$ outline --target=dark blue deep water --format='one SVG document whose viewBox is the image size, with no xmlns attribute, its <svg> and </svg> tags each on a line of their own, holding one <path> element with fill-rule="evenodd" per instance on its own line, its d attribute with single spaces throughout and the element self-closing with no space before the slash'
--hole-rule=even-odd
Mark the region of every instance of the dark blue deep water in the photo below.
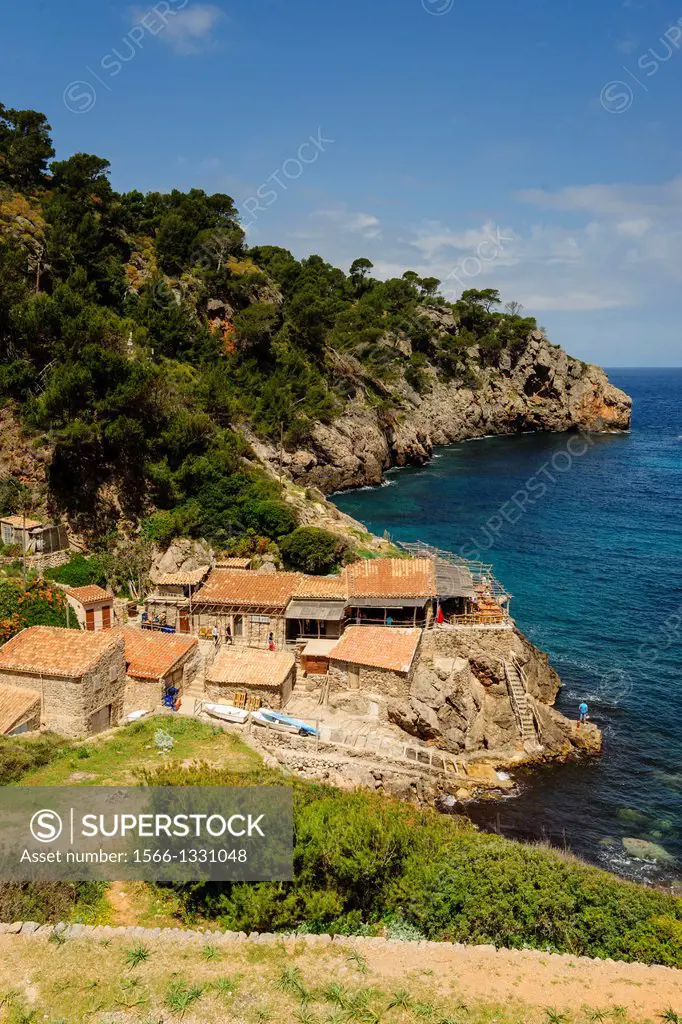
<svg viewBox="0 0 682 1024">
<path fill-rule="evenodd" d="M 621 369 L 610 372 L 610 379 L 634 398 L 633 430 L 629 435 L 596 435 L 584 454 L 578 436 L 537 434 L 465 442 L 439 450 L 430 465 L 390 472 L 387 486 L 333 496 L 338 506 L 380 534 L 387 529 L 396 540 L 423 540 L 454 551 L 478 549 L 513 595 L 512 612 L 520 628 L 550 656 L 564 683 L 557 707 L 573 716 L 582 697 L 606 736 L 601 759 L 538 770 L 524 778 L 521 795 L 496 805 L 473 806 L 472 818 L 487 826 L 495 815 L 502 830 L 521 836 L 542 836 L 567 845 L 582 856 L 628 876 L 659 882 L 682 879 L 682 370 Z M 664 848 L 678 863 L 655 864 L 628 856 L 620 840 L 627 836 L 652 840 Z M 513 506 L 505 506 L 510 519 L 494 534 L 486 524 L 520 490 L 534 495 L 522 514 Z M 573 455 L 566 455 L 570 436 Z"/>
</svg>

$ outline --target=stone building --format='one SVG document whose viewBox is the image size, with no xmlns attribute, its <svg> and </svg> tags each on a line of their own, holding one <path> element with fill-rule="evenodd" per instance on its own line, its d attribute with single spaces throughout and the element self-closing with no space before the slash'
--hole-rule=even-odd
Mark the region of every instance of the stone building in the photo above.
<svg viewBox="0 0 682 1024">
<path fill-rule="evenodd" d="M 41 706 L 41 726 L 70 737 L 82 737 L 103 731 L 121 720 L 124 702 L 125 680 L 124 642 L 122 637 L 110 630 L 91 632 L 57 627 L 35 626 L 24 630 L 9 640 L 0 650 L 0 686 L 32 691 L 39 695 Z"/>
<path fill-rule="evenodd" d="M 114 594 L 96 585 L 75 588 L 68 588 L 65 592 L 69 608 L 74 614 L 80 628 L 89 631 L 105 630 L 111 628 L 114 623 L 113 607 L 114 603 Z"/>
<path fill-rule="evenodd" d="M 168 687 L 176 687 L 181 697 L 186 684 L 190 682 L 198 668 L 198 642 L 195 637 L 157 632 L 127 626 L 118 631 L 123 638 L 125 646 L 125 664 L 127 679 L 125 694 L 125 714 L 144 709 L 154 710 L 161 702 Z"/>
<path fill-rule="evenodd" d="M 40 725 L 41 700 L 39 691 L 23 689 L 14 686 L 0 685 L 0 735 L 15 735 L 26 732 L 39 730 Z"/>
<path fill-rule="evenodd" d="M 295 677 L 295 657 L 286 651 L 269 651 L 243 647 L 239 648 L 229 646 L 223 648 L 207 671 L 205 688 L 207 697 L 212 702 L 257 708 L 263 706 L 277 710 L 285 707 L 293 688 Z"/>
<path fill-rule="evenodd" d="M 365 625 L 348 627 L 341 638 L 329 653 L 329 694 L 352 691 L 362 691 L 380 699 L 406 698 L 409 694 L 416 658 L 422 635 L 422 629 Z"/>
<path fill-rule="evenodd" d="M 225 629 L 229 625 L 234 644 L 257 647 L 267 647 L 271 633 L 276 647 L 280 648 L 284 645 L 286 637 L 286 624 L 285 611 L 301 579 L 301 574 L 286 572 L 263 574 L 248 571 L 215 569 L 195 596 L 191 616 L 191 631 L 201 633 L 217 625 L 221 640 L 225 640 Z"/>
<path fill-rule="evenodd" d="M 344 572 L 340 576 L 320 577 L 301 574 L 294 588 L 291 600 L 285 610 L 286 626 L 286 637 L 288 641 L 307 639 L 330 640 L 337 639 L 343 631 L 347 617 L 348 589 L 346 576 Z"/>
<path fill-rule="evenodd" d="M 22 552 L 28 555 L 46 554 L 68 548 L 68 536 L 64 526 L 51 524 L 47 525 L 35 520 L 19 515 L 9 515 L 0 519 L 0 538 L 3 544 L 20 546 Z"/>
<path fill-rule="evenodd" d="M 345 568 L 348 594 L 349 620 L 357 624 L 411 626 L 421 626 L 429 623 L 433 617 L 436 586 L 434 561 L 429 558 L 379 558 L 353 563 Z"/>
<path fill-rule="evenodd" d="M 197 590 L 207 577 L 210 567 L 206 565 L 192 570 L 158 573 L 152 575 L 152 582 L 155 589 L 144 601 L 148 624 L 162 626 L 167 625 L 175 628 L 178 632 L 189 633 L 193 599 Z"/>
<path fill-rule="evenodd" d="M 253 561 L 251 557 L 219 557 L 216 561 L 215 568 L 229 569 L 247 571 L 251 569 Z"/>
</svg>

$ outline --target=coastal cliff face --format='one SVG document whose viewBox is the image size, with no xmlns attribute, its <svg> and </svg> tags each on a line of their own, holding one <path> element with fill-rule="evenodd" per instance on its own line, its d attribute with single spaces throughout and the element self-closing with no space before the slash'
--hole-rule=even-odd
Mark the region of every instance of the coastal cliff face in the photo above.
<svg viewBox="0 0 682 1024">
<path fill-rule="evenodd" d="M 460 381 L 445 382 L 430 368 L 426 370 L 428 384 L 419 395 L 403 378 L 391 387 L 392 399 L 397 402 L 397 409 L 386 415 L 360 391 L 335 422 L 314 426 L 307 448 L 283 456 L 284 469 L 296 483 L 328 492 L 379 483 L 388 467 L 425 463 L 430 457 L 434 447 L 476 437 L 511 434 L 526 431 L 583 431 L 629 430 L 631 418 L 631 398 L 610 383 L 603 369 L 580 362 L 546 340 L 543 333 L 535 330 L 514 362 L 509 352 L 502 353 L 499 367 L 480 369 L 477 349 L 470 350 L 472 371 L 469 386 Z M 259 455 L 273 465 L 280 456 L 273 447 L 263 446 Z"/>
<path fill-rule="evenodd" d="M 437 630 L 425 634 L 408 700 L 393 702 L 389 709 L 389 718 L 407 733 L 460 756 L 487 752 L 502 764 L 564 760 L 579 752 L 598 753 L 601 747 L 601 735 L 594 726 L 577 729 L 576 722 L 564 717 L 553 708 L 561 683 L 546 654 L 538 649 L 518 630 L 481 628 L 461 630 Z M 511 666 L 514 661 L 520 666 L 519 684 L 525 693 L 521 695 L 522 709 L 512 698 L 505 665 Z M 528 728 L 524 731 L 520 725 L 519 712 L 527 715 Z"/>
</svg>

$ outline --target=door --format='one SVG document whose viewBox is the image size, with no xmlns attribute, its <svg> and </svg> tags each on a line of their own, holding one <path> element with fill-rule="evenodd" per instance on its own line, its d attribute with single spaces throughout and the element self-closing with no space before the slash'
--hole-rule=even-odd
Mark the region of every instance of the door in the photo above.
<svg viewBox="0 0 682 1024">
<path fill-rule="evenodd" d="M 109 728 L 111 723 L 111 705 L 107 705 L 93 714 L 90 719 L 90 733 L 93 734 L 99 733 Z"/>
<path fill-rule="evenodd" d="M 189 615 L 188 610 L 182 610 L 182 608 L 179 612 L 179 632 L 186 634 L 190 632 Z"/>
<path fill-rule="evenodd" d="M 102 629 L 105 630 L 111 628 L 111 610 L 110 606 L 102 606 Z"/>
<path fill-rule="evenodd" d="M 95 624 L 94 609 L 86 609 L 86 630 L 91 631 L 95 631 Z"/>
</svg>

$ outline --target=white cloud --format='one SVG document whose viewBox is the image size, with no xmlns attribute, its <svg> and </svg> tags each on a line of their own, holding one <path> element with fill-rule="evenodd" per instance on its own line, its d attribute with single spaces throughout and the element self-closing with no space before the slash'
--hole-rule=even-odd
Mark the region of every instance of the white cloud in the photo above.
<svg viewBox="0 0 682 1024">
<path fill-rule="evenodd" d="M 639 185 L 623 184 L 574 186 L 551 192 L 541 189 L 528 189 L 517 192 L 515 196 L 523 202 L 547 209 L 581 212 L 620 217 L 653 215 L 673 211 L 682 214 L 682 176 L 662 184 L 652 185 Z"/>
<path fill-rule="evenodd" d="M 381 221 L 374 215 L 361 212 L 351 212 L 344 209 L 323 209 L 315 212 L 314 216 L 325 219 L 332 222 L 342 231 L 360 235 L 363 239 L 374 239 L 381 238 Z"/>
<path fill-rule="evenodd" d="M 154 34 L 176 52 L 185 55 L 196 55 L 202 53 L 212 43 L 214 30 L 224 16 L 221 8 L 209 3 L 192 3 L 177 12 L 172 9 L 163 17 L 164 27 Z M 150 17 L 150 10 L 134 8 L 132 12 L 135 24 L 143 23 L 143 19 Z"/>
<path fill-rule="evenodd" d="M 529 206 L 526 212 L 510 205 L 500 225 L 487 221 L 476 227 L 453 218 L 450 222 L 428 221 L 407 225 L 388 221 L 373 214 L 353 212 L 341 206 L 314 212 L 304 224 L 297 223 L 299 254 L 317 252 L 336 265 L 348 266 L 359 254 L 374 262 L 373 274 L 379 278 L 399 277 L 409 268 L 423 277 L 434 276 L 443 282 L 442 292 L 449 298 L 457 298 L 465 288 L 498 287 L 504 300 L 518 299 L 530 315 L 544 311 L 598 311 L 642 307 L 661 308 L 682 286 L 682 178 L 655 184 L 594 184 L 571 186 L 552 192 L 539 189 L 527 189 L 516 196 Z M 481 244 L 488 238 L 502 244 Z"/>
</svg>

